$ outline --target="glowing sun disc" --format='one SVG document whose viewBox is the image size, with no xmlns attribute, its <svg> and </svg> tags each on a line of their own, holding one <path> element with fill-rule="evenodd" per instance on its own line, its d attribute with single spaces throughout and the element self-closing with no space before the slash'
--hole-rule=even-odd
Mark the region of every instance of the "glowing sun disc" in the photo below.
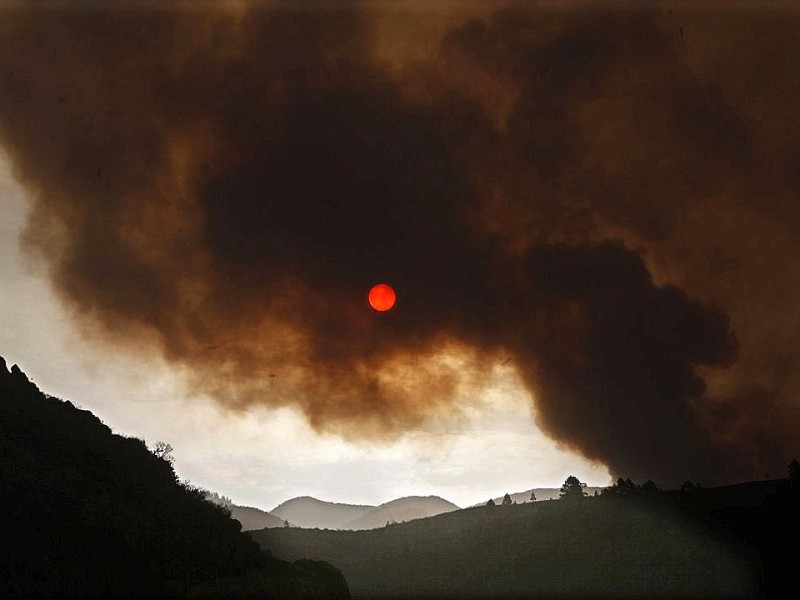
<svg viewBox="0 0 800 600">
<path fill-rule="evenodd" d="M 380 312 L 384 312 L 389 310 L 395 305 L 396 299 L 396 295 L 394 289 L 389 285 L 381 283 L 374 286 L 370 289 L 368 296 L 368 302 L 373 309 Z"/>
</svg>

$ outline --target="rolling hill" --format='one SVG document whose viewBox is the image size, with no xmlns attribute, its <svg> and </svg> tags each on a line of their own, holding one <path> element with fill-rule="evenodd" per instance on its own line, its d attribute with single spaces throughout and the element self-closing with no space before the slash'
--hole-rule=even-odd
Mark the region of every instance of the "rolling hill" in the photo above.
<svg viewBox="0 0 800 600">
<path fill-rule="evenodd" d="M 360 530 L 382 527 L 389 523 L 399 523 L 432 516 L 460 509 L 458 506 L 437 496 L 422 497 L 418 496 L 405 497 L 388 502 L 376 507 L 365 514 L 347 524 L 343 529 Z"/>
<path fill-rule="evenodd" d="M 344 572 L 354 598 L 533 598 L 745 598 L 757 596 L 760 567 L 757 560 L 729 534 L 720 534 L 686 513 L 671 500 L 631 501 L 608 498 L 592 498 L 577 502 L 555 501 L 466 509 L 368 531 L 328 531 L 280 528 L 257 531 L 252 536 L 263 548 L 287 557 L 307 556 L 332 563 Z"/>
<path fill-rule="evenodd" d="M 457 505 L 437 496 L 412 496 L 399 498 L 378 506 L 370 505 L 356 505 L 328 502 L 306 496 L 290 499 L 266 514 L 279 518 L 279 525 L 267 524 L 261 527 L 284 526 L 284 519 L 289 521 L 290 526 L 303 528 L 355 530 L 383 527 L 388 523 L 397 523 L 431 516 L 459 509 Z M 240 513 L 233 513 L 234 519 Z"/>
<path fill-rule="evenodd" d="M 370 505 L 355 505 L 323 501 L 307 496 L 289 499 L 270 511 L 271 514 L 301 528 L 337 529 L 344 528 L 351 522 L 364 515 L 377 507 Z"/>
</svg>

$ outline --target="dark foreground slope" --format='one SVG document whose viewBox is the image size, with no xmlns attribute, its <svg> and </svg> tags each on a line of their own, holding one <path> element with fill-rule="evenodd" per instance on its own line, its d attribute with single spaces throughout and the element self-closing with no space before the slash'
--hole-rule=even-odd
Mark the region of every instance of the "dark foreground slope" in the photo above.
<svg viewBox="0 0 800 600">
<path fill-rule="evenodd" d="M 258 596 L 262 598 L 348 597 L 347 586 L 339 571 L 328 565 L 302 560 L 293 564 L 268 557 L 250 537 L 240 532 L 240 523 L 230 518 L 225 510 L 205 500 L 201 491 L 179 482 L 169 462 L 149 452 L 142 440 L 117 436 L 89 412 L 41 393 L 16 366 L 9 373 L 4 360 L 0 360 L 0 595 L 175 595 Z"/>
<path fill-rule="evenodd" d="M 472 508 L 369 531 L 329 531 L 273 528 L 252 533 L 261 546 L 285 557 L 306 556 L 331 562 L 342 570 L 355 598 L 424 597 L 477 598 L 530 597 L 553 598 L 685 598 L 756 597 L 760 573 L 758 562 L 745 547 L 704 527 L 668 498 L 650 503 L 597 498 L 575 502 L 553 501 L 506 506 Z"/>
</svg>

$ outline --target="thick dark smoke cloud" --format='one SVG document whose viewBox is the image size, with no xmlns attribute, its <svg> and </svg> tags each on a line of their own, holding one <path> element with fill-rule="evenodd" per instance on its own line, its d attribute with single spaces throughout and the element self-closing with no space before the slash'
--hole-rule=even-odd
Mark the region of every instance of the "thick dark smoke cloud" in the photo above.
<svg viewBox="0 0 800 600">
<path fill-rule="evenodd" d="M 580 447 L 588 456 L 610 462 L 618 472 L 646 473 L 654 463 L 660 465 L 659 475 L 676 482 L 688 463 L 717 461 L 717 452 L 708 447 L 701 428 L 694 421 L 689 401 L 702 397 L 707 387 L 695 370 L 698 365 L 728 365 L 736 358 L 737 344 L 729 328 L 729 320 L 720 310 L 698 305 L 676 286 L 655 286 L 639 256 L 615 244 L 586 246 L 549 245 L 532 249 L 524 265 L 533 289 L 532 303 L 542 314 L 525 333 L 520 349 L 521 367 L 531 386 L 539 391 L 541 397 L 558 399 L 557 403 L 541 403 L 542 423 L 559 438 Z M 552 323 L 563 323 L 566 309 L 570 323 L 580 322 L 581 334 L 575 339 L 564 340 L 558 332 L 552 332 Z"/>
<path fill-rule="evenodd" d="M 425 11 L 422 3 L 374 4 L 318 2 L 171 6 L 137 4 L 5 5 L 0 23 L 0 141 L 34 202 L 23 243 L 49 265 L 54 285 L 83 328 L 128 351 L 157 352 L 186 372 L 192 385 L 234 410 L 259 404 L 299 406 L 316 428 L 372 438 L 411 429 L 435 414 L 455 415 L 494 364 L 510 359 L 533 396 L 539 425 L 558 441 L 608 465 L 613 474 L 673 483 L 689 478 L 711 483 L 779 473 L 800 447 L 800 312 L 797 308 L 800 218 L 797 208 L 800 83 L 800 15 L 775 9 L 754 13 L 664 6 L 562 9 L 453 3 Z M 387 315 L 369 311 L 364 294 L 378 280 L 394 284 L 400 301 Z"/>
</svg>

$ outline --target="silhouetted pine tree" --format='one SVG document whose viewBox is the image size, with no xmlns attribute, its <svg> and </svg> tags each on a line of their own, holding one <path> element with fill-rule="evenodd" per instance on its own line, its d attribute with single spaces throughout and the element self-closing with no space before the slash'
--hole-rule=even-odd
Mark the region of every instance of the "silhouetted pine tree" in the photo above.
<svg viewBox="0 0 800 600">
<path fill-rule="evenodd" d="M 586 484 L 582 482 L 575 476 L 569 476 L 561 487 L 560 490 L 560 499 L 565 500 L 577 500 L 585 498 L 586 494 L 585 490 Z"/>
</svg>

